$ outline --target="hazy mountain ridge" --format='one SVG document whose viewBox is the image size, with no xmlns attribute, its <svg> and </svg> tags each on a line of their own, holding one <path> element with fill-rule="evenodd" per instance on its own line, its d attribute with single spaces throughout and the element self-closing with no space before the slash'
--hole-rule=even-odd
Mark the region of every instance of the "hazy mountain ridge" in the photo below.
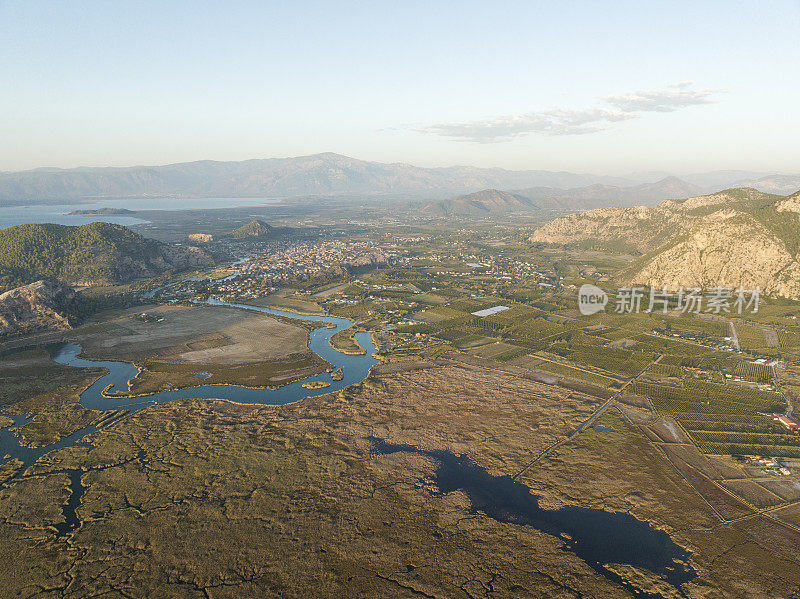
<svg viewBox="0 0 800 599">
<path fill-rule="evenodd" d="M 800 188 L 800 175 L 784 175 L 775 174 L 754 178 L 750 178 L 742 180 L 737 183 L 736 187 L 752 187 L 767 193 L 784 194 L 790 194 Z"/>
<path fill-rule="evenodd" d="M 598 184 L 569 189 L 562 189 L 547 187 L 539 187 L 508 191 L 488 189 L 435 202 L 415 202 L 412 207 L 419 210 L 421 214 L 445 216 L 484 216 L 509 212 L 549 210 L 562 212 L 619 206 L 655 205 L 659 201 L 669 198 L 685 198 L 699 193 L 703 189 L 674 177 L 667 177 L 655 183 L 637 185 L 626 187 Z"/>
<path fill-rule="evenodd" d="M 627 207 L 646 205 L 653 205 L 667 198 L 683 198 L 703 193 L 704 189 L 673 176 L 669 176 L 655 182 L 624 187 L 598 184 L 572 189 L 559 189 L 539 188 L 514 190 L 514 193 L 527 197 L 543 209 L 563 211 L 583 210 L 616 206 Z"/>
<path fill-rule="evenodd" d="M 623 178 L 536 170 L 514 171 L 497 168 L 483 168 L 460 166 L 433 168 L 424 168 L 402 163 L 387 164 L 360 160 L 332 153 L 290 158 L 257 159 L 238 162 L 202 161 L 161 166 L 143 166 L 120 168 L 39 169 L 13 173 L 0 173 L 0 200 L 13 201 L 23 200 L 72 199 L 98 197 L 135 197 L 158 196 L 183 197 L 282 197 L 357 193 L 380 194 L 440 195 L 440 197 L 488 188 L 505 188 L 539 186 L 579 186 L 595 183 L 626 184 Z"/>
<path fill-rule="evenodd" d="M 512 170 L 463 166 L 426 168 L 404 163 L 384 163 L 360 160 L 333 153 L 323 153 L 307 156 L 223 162 L 207 160 L 158 166 L 55 168 L 42 168 L 18 172 L 0 172 L 0 202 L 17 203 L 40 202 L 66 202 L 106 197 L 168 197 L 172 198 L 201 197 L 279 198 L 319 196 L 374 195 L 427 199 L 428 203 L 482 190 L 494 189 L 525 197 L 538 207 L 547 210 L 569 211 L 614 206 L 653 205 L 663 199 L 693 196 L 724 187 L 751 186 L 766 192 L 786 193 L 800 187 L 800 175 L 783 175 L 742 171 L 719 171 L 675 177 L 665 172 L 632 173 L 628 178 L 543 170 Z"/>
<path fill-rule="evenodd" d="M 488 215 L 492 213 L 501 213 L 522 210 L 539 210 L 540 208 L 525 196 L 495 189 L 486 189 L 480 191 L 421 206 L 421 213 L 448 216 L 458 215 L 465 216 Z"/>
<path fill-rule="evenodd" d="M 680 286 L 712 287 L 717 285 L 752 288 L 759 286 L 767 293 L 796 298 L 800 297 L 800 192 L 787 197 L 764 193 L 745 187 L 682 200 L 666 200 L 655 208 L 601 209 L 559 218 L 538 229 L 532 237 L 532 241 L 565 244 L 574 243 L 632 249 L 643 253 L 618 275 L 622 284 L 649 284 L 674 289 Z"/>
</svg>

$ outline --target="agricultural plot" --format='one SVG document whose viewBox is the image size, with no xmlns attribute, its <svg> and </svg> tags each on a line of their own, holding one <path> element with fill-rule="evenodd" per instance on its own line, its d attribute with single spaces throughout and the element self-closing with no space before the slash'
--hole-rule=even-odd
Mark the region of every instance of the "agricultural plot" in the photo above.
<svg viewBox="0 0 800 599">
<path fill-rule="evenodd" d="M 758 364 L 747 362 L 739 362 L 734 367 L 731 374 L 742 378 L 746 380 L 757 382 L 767 382 L 773 379 L 773 372 L 771 367 L 764 364 Z"/>
<path fill-rule="evenodd" d="M 800 334 L 794 331 L 778 330 L 777 334 L 779 339 L 779 347 L 784 348 L 794 348 L 800 346 Z"/>
<path fill-rule="evenodd" d="M 681 315 L 674 315 L 670 314 L 666 316 L 655 316 L 671 329 L 688 332 L 705 334 L 711 337 L 726 337 L 730 335 L 730 329 L 727 321 L 717 318 Z"/>
<path fill-rule="evenodd" d="M 790 502 L 800 501 L 800 481 L 791 479 L 777 479 L 773 480 L 769 480 L 761 481 L 761 485 L 768 489 L 771 492 L 779 496 L 784 500 Z"/>
<path fill-rule="evenodd" d="M 495 337 L 486 336 L 485 332 L 481 328 L 473 326 L 465 325 L 437 331 L 436 337 L 450 342 L 455 346 L 461 349 L 465 349 L 487 344 L 497 340 Z"/>
<path fill-rule="evenodd" d="M 443 329 L 437 329 L 436 336 L 447 341 L 457 342 L 464 338 L 475 335 L 482 336 L 482 329 L 475 326 L 464 325 Z"/>
<path fill-rule="evenodd" d="M 705 499 L 719 513 L 726 519 L 733 519 L 746 516 L 752 513 L 749 507 L 730 492 L 725 490 L 711 479 L 706 473 L 707 469 L 691 463 L 684 459 L 685 453 L 671 446 L 665 446 L 663 449 L 674 467 Z"/>
<path fill-rule="evenodd" d="M 590 334 L 604 340 L 604 342 L 611 342 L 630 337 L 630 332 L 621 329 L 611 328 L 604 328 Z"/>
<path fill-rule="evenodd" d="M 365 303 L 338 305 L 334 306 L 330 311 L 332 315 L 354 319 L 358 319 L 366 317 L 372 312 L 380 308 L 380 305 L 374 302 L 363 302 Z"/>
<path fill-rule="evenodd" d="M 562 325 L 557 324 L 549 321 L 544 318 L 536 318 L 514 326 L 506 330 L 507 334 L 512 337 L 535 341 L 556 336 L 557 335 L 566 333 L 566 328 Z"/>
<path fill-rule="evenodd" d="M 585 370 L 558 363 L 543 360 L 534 367 L 540 370 L 570 378 L 586 382 L 603 387 L 606 387 L 617 382 L 615 379 Z"/>
<path fill-rule="evenodd" d="M 459 338 L 451 342 L 457 348 L 464 350 L 481 346 L 497 341 L 497 338 L 489 337 L 479 334 L 474 334 Z"/>
<path fill-rule="evenodd" d="M 682 356 L 699 356 L 709 353 L 709 348 L 697 344 L 677 339 L 671 339 L 646 333 L 637 335 L 633 338 L 643 347 L 647 347 L 651 351 Z"/>
<path fill-rule="evenodd" d="M 529 320 L 534 318 L 541 313 L 539 310 L 523 305 L 515 305 L 506 310 L 486 317 L 485 321 L 505 327 L 509 327 L 523 324 Z"/>
<path fill-rule="evenodd" d="M 745 350 L 754 351 L 768 347 L 768 345 L 761 327 L 740 324 L 736 323 L 735 327 L 740 345 Z"/>
<path fill-rule="evenodd" d="M 650 374 L 667 377 L 680 378 L 682 374 L 682 368 L 678 365 L 657 363 L 659 364 L 653 364 L 647 372 Z"/>
<path fill-rule="evenodd" d="M 571 335 L 569 341 L 574 344 L 598 347 L 602 346 L 606 344 L 606 340 L 598 337 L 598 336 L 579 330 Z"/>
<path fill-rule="evenodd" d="M 496 303 L 496 299 L 489 302 L 479 299 L 458 299 L 449 303 L 448 306 L 456 310 L 469 313 L 490 307 Z"/>
<path fill-rule="evenodd" d="M 505 353 L 521 349 L 516 346 L 503 342 L 498 341 L 472 349 L 469 353 L 473 355 L 477 355 L 481 357 L 492 359 L 497 359 Z"/>
<path fill-rule="evenodd" d="M 689 357 L 685 357 L 675 360 L 676 356 L 670 356 L 671 361 L 663 360 L 664 364 L 676 364 L 685 368 L 694 369 L 713 374 L 717 380 L 724 381 L 724 377 L 734 377 L 756 383 L 765 383 L 773 380 L 773 372 L 771 366 L 744 360 L 737 356 L 719 352 L 715 355 L 709 355 Z"/>
<path fill-rule="evenodd" d="M 558 351 L 559 354 L 575 362 L 587 365 L 628 378 L 635 377 L 644 370 L 646 366 L 654 360 L 657 356 L 653 354 L 635 351 L 605 347 L 600 353 L 596 347 L 586 346 L 572 346 L 562 351 Z"/>
<path fill-rule="evenodd" d="M 671 416 L 678 421 L 705 453 L 735 455 L 774 455 L 795 456 L 800 455 L 800 436 L 775 423 L 761 413 L 781 412 L 786 408 L 782 395 L 772 392 L 721 384 L 693 378 L 685 378 L 680 386 L 670 386 L 638 381 L 632 385 L 631 392 L 651 398 L 654 407 L 659 413 Z"/>
<path fill-rule="evenodd" d="M 433 305 L 441 305 L 447 303 L 447 298 L 441 296 L 436 294 L 430 293 L 422 293 L 424 294 L 415 295 L 414 299 L 419 302 Z"/>
<path fill-rule="evenodd" d="M 750 504 L 757 508 L 768 508 L 782 503 L 783 499 L 755 481 L 749 480 L 734 480 L 721 483 L 727 488 Z"/>
<path fill-rule="evenodd" d="M 450 319 L 459 317 L 470 316 L 470 314 L 459 310 L 454 309 L 448 306 L 436 306 L 425 311 L 429 314 L 435 314 L 437 317 L 441 317 L 443 319 Z"/>
</svg>

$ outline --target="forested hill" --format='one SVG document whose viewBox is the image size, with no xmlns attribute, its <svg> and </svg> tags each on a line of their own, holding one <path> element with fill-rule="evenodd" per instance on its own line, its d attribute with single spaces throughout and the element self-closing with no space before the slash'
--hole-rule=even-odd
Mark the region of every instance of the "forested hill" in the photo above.
<svg viewBox="0 0 800 599">
<path fill-rule="evenodd" d="M 85 284 L 89 285 L 122 282 L 144 277 L 154 276 L 167 270 L 206 266 L 214 263 L 209 255 L 196 248 L 170 245 L 147 239 L 123 226 L 109 223 L 96 222 L 76 227 L 53 224 L 24 224 L 0 230 L 0 292 L 46 278 L 55 278 L 69 284 Z"/>
<path fill-rule="evenodd" d="M 263 237 L 268 236 L 274 232 L 274 229 L 268 224 L 262 221 L 256 219 L 232 231 L 230 235 L 236 239 L 241 239 L 249 237 Z"/>
</svg>

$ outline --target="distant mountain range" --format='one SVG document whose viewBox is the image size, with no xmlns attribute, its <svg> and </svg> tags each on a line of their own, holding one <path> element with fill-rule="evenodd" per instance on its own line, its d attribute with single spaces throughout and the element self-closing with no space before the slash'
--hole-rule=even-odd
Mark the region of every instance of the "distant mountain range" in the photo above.
<svg viewBox="0 0 800 599">
<path fill-rule="evenodd" d="M 681 286 L 714 287 L 718 285 L 751 289 L 758 286 L 766 293 L 800 299 L 800 191 L 788 196 L 764 193 L 752 188 L 742 188 L 681 200 L 666 200 L 656 207 L 604 208 L 558 218 L 538 229 L 532 237 L 532 241 L 634 251 L 642 254 L 619 273 L 618 281 L 622 284 L 641 284 L 676 289 Z"/>
<path fill-rule="evenodd" d="M 626 207 L 644 205 L 652 206 L 665 199 L 680 199 L 703 193 L 705 189 L 672 176 L 669 176 L 657 182 L 624 187 L 598 184 L 572 189 L 559 189 L 537 188 L 516 190 L 515 193 L 528 198 L 542 209 L 569 211 L 615 206 Z"/>
<path fill-rule="evenodd" d="M 224 162 L 204 161 L 152 167 L 53 169 L 41 169 L 12 173 L 0 173 L 0 201 L 79 199 L 98 197 L 141 197 L 154 196 L 187 197 L 280 197 L 350 194 L 403 194 L 416 196 L 441 197 L 491 187 L 507 188 L 533 186 L 577 186 L 595 183 L 624 184 L 624 180 L 619 178 L 546 171 L 512 171 L 496 168 L 481 168 L 457 166 L 444 168 L 423 168 L 401 163 L 388 164 L 363 161 L 332 153 L 325 153 L 302 157 Z"/>
<path fill-rule="evenodd" d="M 796 175 L 769 175 L 756 178 L 749 178 L 738 181 L 735 187 L 751 187 L 763 192 L 785 195 L 789 195 L 800 188 L 800 176 Z"/>
<path fill-rule="evenodd" d="M 259 198 L 357 194 L 387 195 L 440 199 L 484 189 L 535 190 L 540 195 L 561 197 L 561 192 L 596 185 L 626 188 L 653 181 L 659 177 L 643 174 L 629 178 L 537 170 L 512 170 L 458 166 L 438 168 L 424 168 L 402 163 L 389 164 L 359 160 L 332 153 L 289 158 L 258 159 L 235 162 L 202 161 L 159 166 L 60 169 L 50 168 L 0 173 L 0 202 L 13 203 L 36 201 L 73 201 L 104 197 L 255 197 Z M 755 181 L 752 185 L 784 190 L 800 177 L 734 171 L 693 175 L 683 179 L 708 191 L 735 184 L 746 179 Z"/>
<path fill-rule="evenodd" d="M 680 199 L 703 193 L 703 189 L 674 177 L 667 177 L 655 183 L 626 187 L 598 184 L 570 189 L 561 189 L 549 187 L 539 187 L 509 191 L 489 189 L 444 200 L 417 204 L 422 215 L 445 216 L 474 216 L 525 211 L 574 211 L 615 206 L 626 207 L 641 205 L 652 206 L 665 199 Z"/>
</svg>

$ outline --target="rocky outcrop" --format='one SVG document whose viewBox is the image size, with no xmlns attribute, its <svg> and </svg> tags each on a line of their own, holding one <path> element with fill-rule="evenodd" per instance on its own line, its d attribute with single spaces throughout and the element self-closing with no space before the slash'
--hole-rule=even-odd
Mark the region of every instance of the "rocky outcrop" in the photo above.
<svg viewBox="0 0 800 599">
<path fill-rule="evenodd" d="M 582 243 L 598 243 L 622 241 L 641 251 L 646 250 L 659 231 L 655 224 L 664 219 L 656 210 L 642 206 L 631 208 L 601 208 L 556 219 L 537 230 L 530 240 L 537 242 L 561 244 Z"/>
<path fill-rule="evenodd" d="M 788 197 L 784 200 L 777 203 L 776 210 L 779 212 L 791 212 L 795 213 L 800 214 L 800 192 L 796 192 Z"/>
<path fill-rule="evenodd" d="M 146 256 L 121 254 L 117 259 L 114 271 L 115 280 L 121 282 L 152 277 L 169 270 L 199 269 L 213 266 L 214 261 L 207 253 L 197 247 L 189 246 L 179 246 L 164 244 L 159 244 L 151 254 Z M 90 279 L 76 282 L 83 285 L 94 285 L 102 281 L 95 279 Z"/>
<path fill-rule="evenodd" d="M 732 288 L 741 286 L 747 289 L 761 288 L 765 293 L 789 297 L 800 297 L 800 266 L 795 255 L 788 251 L 784 242 L 755 220 L 738 215 L 730 218 L 722 218 L 715 222 L 708 222 L 676 240 L 645 255 L 622 272 L 621 281 L 626 284 L 644 284 L 673 289 L 683 286 L 710 288 L 719 285 Z"/>
<path fill-rule="evenodd" d="M 675 289 L 681 286 L 761 288 L 765 293 L 800 299 L 800 193 L 785 197 L 766 194 L 747 187 L 683 200 L 666 200 L 653 209 L 643 208 L 594 210 L 557 219 L 535 231 L 532 241 L 563 244 L 575 243 L 622 246 L 643 253 L 618 274 L 618 283 L 626 285 L 642 284 Z"/>
<path fill-rule="evenodd" d="M 192 233 L 187 236 L 188 241 L 196 243 L 208 243 L 213 242 L 214 239 L 212 234 Z"/>
<path fill-rule="evenodd" d="M 349 267 L 355 267 L 385 264 L 387 263 L 387 257 L 382 252 L 375 250 L 377 251 L 365 252 L 343 263 L 344 266 Z"/>
<path fill-rule="evenodd" d="M 34 283 L 10 290 L 0 295 L 0 336 L 22 333 L 30 333 L 45 329 L 64 330 L 71 328 L 70 315 L 78 307 L 80 300 L 79 295 L 66 285 L 52 280 L 41 280 Z"/>
</svg>

